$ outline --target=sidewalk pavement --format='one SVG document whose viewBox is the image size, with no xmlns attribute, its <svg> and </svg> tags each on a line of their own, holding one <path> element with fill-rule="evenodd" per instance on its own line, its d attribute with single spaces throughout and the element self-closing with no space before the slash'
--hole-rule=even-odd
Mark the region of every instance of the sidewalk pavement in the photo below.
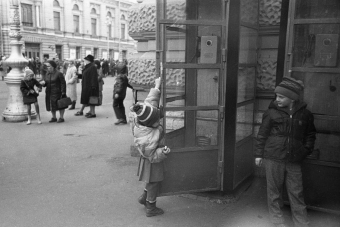
<svg viewBox="0 0 340 227">
<path fill-rule="evenodd" d="M 43 124 L 39 126 L 35 119 L 30 126 L 24 122 L 16 123 L 0 122 L 0 227 L 7 227 L 109 227 L 251 227 L 270 227 L 266 202 L 266 187 L 264 178 L 255 178 L 250 187 L 238 197 L 232 197 L 210 198 L 203 195 L 179 195 L 162 197 L 158 199 L 157 205 L 165 210 L 165 215 L 147 218 L 144 207 L 137 203 L 137 199 L 143 190 L 143 183 L 137 180 L 136 173 L 139 158 L 130 156 L 131 133 L 128 125 L 113 125 L 116 120 L 112 108 L 112 93 L 114 78 L 110 77 L 105 78 L 103 106 L 96 107 L 97 118 L 88 119 L 83 116 L 74 116 L 75 112 L 79 110 L 81 104 L 76 105 L 76 110 L 66 110 L 64 123 L 48 123 L 51 117 L 50 113 L 46 111 L 44 101 L 44 90 L 39 97 L 39 102 Z M 314 211 L 310 211 L 311 227 L 338 227 L 340 222 L 339 216 Z M 8 90 L 5 82 L 0 81 L 0 111 L 4 111 L 7 101 Z M 125 102 L 127 112 L 129 107 L 132 103 L 132 93 L 130 89 Z M 289 217 L 289 209 L 285 208 L 285 214 Z M 78 84 L 78 93 L 80 98 L 80 84 Z"/>
</svg>

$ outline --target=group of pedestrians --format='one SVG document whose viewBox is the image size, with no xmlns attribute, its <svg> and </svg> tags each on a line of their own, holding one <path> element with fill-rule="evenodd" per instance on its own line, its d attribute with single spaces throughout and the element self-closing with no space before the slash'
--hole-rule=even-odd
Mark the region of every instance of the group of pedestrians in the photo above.
<svg viewBox="0 0 340 227">
<path fill-rule="evenodd" d="M 96 118 L 95 107 L 102 105 L 103 99 L 103 92 L 104 79 L 109 71 L 102 66 L 105 65 L 103 61 L 95 60 L 93 55 L 87 55 L 82 61 L 78 62 L 74 60 L 68 60 L 64 61 L 62 71 L 59 63 L 53 60 L 48 60 L 48 56 L 44 56 L 44 61 L 41 65 L 40 69 L 41 75 L 41 79 L 39 82 L 35 77 L 35 73 L 28 65 L 25 69 L 25 74 L 20 86 L 21 91 L 23 95 L 23 101 L 28 109 L 28 118 L 27 125 L 31 125 L 31 104 L 34 104 L 37 114 L 38 124 L 42 124 L 39 111 L 38 99 L 39 93 L 43 87 L 45 87 L 46 97 L 45 95 L 46 110 L 52 113 L 51 123 L 55 122 L 60 123 L 65 122 L 64 115 L 66 107 L 58 107 L 58 100 L 69 97 L 71 99 L 71 103 L 69 110 L 75 109 L 77 101 L 77 84 L 81 79 L 81 93 L 80 102 L 81 106 L 80 110 L 75 113 L 75 117 L 85 115 L 86 118 Z M 114 86 L 113 93 L 113 108 L 118 120 L 114 124 L 127 124 L 125 111 L 124 100 L 126 96 L 127 87 L 134 89 L 128 82 L 127 71 L 127 66 L 125 63 L 120 65 Z M 89 107 L 89 111 L 84 115 L 85 107 Z M 57 118 L 57 112 L 59 112 L 59 118 Z M 35 88 L 39 89 L 36 92 Z M 120 62 L 125 62 L 121 60 Z"/>
<path fill-rule="evenodd" d="M 255 164 L 259 166 L 265 164 L 267 183 L 267 199 L 270 218 L 273 224 L 278 227 L 286 226 L 281 208 L 282 204 L 282 191 L 285 182 L 292 211 L 294 226 L 308 226 L 309 222 L 303 194 L 301 163 L 313 150 L 316 137 L 313 114 L 306 107 L 306 103 L 299 99 L 304 87 L 302 82 L 292 78 L 284 77 L 282 82 L 275 89 L 276 98 L 269 106 L 268 110 L 264 113 L 261 126 L 256 139 Z M 82 117 L 85 108 L 89 105 L 90 111 L 84 115 L 88 118 L 96 118 L 95 107 L 102 104 L 102 90 L 104 82 L 105 72 L 100 61 L 95 60 L 91 54 L 84 58 L 84 65 L 80 75 L 74 61 L 70 61 L 65 76 L 57 68 L 57 63 L 51 60 L 45 63 L 46 73 L 42 81 L 38 82 L 34 77 L 34 72 L 29 69 L 25 69 L 25 76 L 20 87 L 23 94 L 23 102 L 28 105 L 28 120 L 27 124 L 31 124 L 31 104 L 34 103 L 38 118 L 38 123 L 41 124 L 37 97 L 39 93 L 34 90 L 35 85 L 39 90 L 46 86 L 46 109 L 52 112 L 52 118 L 49 122 L 64 122 L 64 108 L 58 108 L 57 102 L 60 98 L 68 96 L 73 100 L 70 109 L 74 109 L 77 100 L 76 87 L 79 74 L 82 78 L 81 109 L 74 115 Z M 149 94 L 144 102 L 133 105 L 130 109 L 134 116 L 132 124 L 132 132 L 135 144 L 141 156 L 138 174 L 140 180 L 146 183 L 142 195 L 138 198 L 138 202 L 146 207 L 146 217 L 161 215 L 165 211 L 155 206 L 160 183 L 164 178 L 164 166 L 162 162 L 171 150 L 162 143 L 164 132 L 159 120 L 165 115 L 159 105 L 161 84 L 160 78 L 155 81 L 155 88 L 151 89 Z M 116 66 L 117 76 L 113 92 L 113 108 L 117 118 L 116 124 L 127 124 L 124 103 L 127 87 L 134 89 L 129 85 L 127 76 L 128 70 L 125 63 L 121 61 Z M 59 120 L 56 116 L 56 111 L 59 111 Z"/>
</svg>

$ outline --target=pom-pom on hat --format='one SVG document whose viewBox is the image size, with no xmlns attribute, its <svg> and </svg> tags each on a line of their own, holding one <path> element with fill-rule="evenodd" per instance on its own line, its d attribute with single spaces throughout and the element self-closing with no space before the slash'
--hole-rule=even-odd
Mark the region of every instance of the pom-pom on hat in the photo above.
<svg viewBox="0 0 340 227">
<path fill-rule="evenodd" d="M 295 80 L 294 78 L 288 77 L 283 77 L 282 82 L 276 87 L 274 92 L 285 96 L 293 100 L 299 100 L 299 97 L 304 88 L 303 82 L 299 80 Z"/>
<path fill-rule="evenodd" d="M 152 125 L 160 120 L 161 114 L 161 110 L 149 104 L 142 104 L 138 103 L 131 106 L 130 110 L 136 113 L 138 121 L 138 123 L 144 126 L 151 127 L 152 127 Z"/>
<path fill-rule="evenodd" d="M 32 74 L 34 75 L 33 71 L 30 69 L 26 69 L 25 71 L 25 75 L 26 77 Z"/>
</svg>

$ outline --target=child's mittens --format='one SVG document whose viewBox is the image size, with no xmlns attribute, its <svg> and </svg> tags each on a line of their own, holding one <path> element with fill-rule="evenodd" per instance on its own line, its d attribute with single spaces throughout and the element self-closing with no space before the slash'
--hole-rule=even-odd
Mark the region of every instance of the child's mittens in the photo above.
<svg viewBox="0 0 340 227">
<path fill-rule="evenodd" d="M 166 146 L 164 147 L 162 152 L 165 154 L 169 154 L 171 150 L 169 149 L 171 148 L 169 148 Z"/>
</svg>

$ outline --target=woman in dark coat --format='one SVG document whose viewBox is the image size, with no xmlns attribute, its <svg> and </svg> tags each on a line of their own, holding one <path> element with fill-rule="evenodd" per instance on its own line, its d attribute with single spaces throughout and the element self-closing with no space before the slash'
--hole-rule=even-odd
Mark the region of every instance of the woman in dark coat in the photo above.
<svg viewBox="0 0 340 227">
<path fill-rule="evenodd" d="M 45 63 L 45 64 L 47 68 L 47 73 L 44 79 L 41 83 L 47 89 L 45 90 L 46 94 L 45 100 L 46 102 L 46 107 L 47 111 L 51 111 L 52 113 L 52 119 L 48 122 L 52 123 L 53 122 L 57 122 L 59 123 L 64 122 L 64 116 L 65 108 L 62 109 L 58 108 L 57 101 L 63 97 L 66 97 L 66 84 L 65 79 L 62 73 L 57 70 L 57 65 L 55 61 L 49 60 L 49 61 Z M 56 111 L 59 110 L 60 116 L 60 117 L 57 121 L 56 115 Z"/>
<path fill-rule="evenodd" d="M 95 106 L 100 104 L 99 103 L 99 88 L 98 75 L 97 68 L 94 63 L 94 57 L 91 55 L 89 55 L 84 58 L 85 66 L 82 73 L 82 81 L 81 102 L 82 106 L 81 109 L 74 115 L 79 116 L 83 115 L 84 108 L 87 106 L 90 106 L 90 112 L 85 115 L 88 118 L 94 118 L 96 117 L 95 110 Z M 93 97 L 98 97 L 98 103 L 96 104 L 91 104 L 89 103 L 91 95 Z"/>
<path fill-rule="evenodd" d="M 27 125 L 31 125 L 31 106 L 32 102 L 35 106 L 35 109 L 37 114 L 38 124 L 41 124 L 41 120 L 40 115 L 38 100 L 37 98 L 41 90 L 42 86 L 35 78 L 34 80 L 34 74 L 32 70 L 28 69 L 26 70 L 25 71 L 25 75 L 20 85 L 20 89 L 22 93 L 23 97 L 23 103 L 27 106 L 28 118 Z M 35 86 L 39 88 L 37 93 L 34 88 Z"/>
</svg>

